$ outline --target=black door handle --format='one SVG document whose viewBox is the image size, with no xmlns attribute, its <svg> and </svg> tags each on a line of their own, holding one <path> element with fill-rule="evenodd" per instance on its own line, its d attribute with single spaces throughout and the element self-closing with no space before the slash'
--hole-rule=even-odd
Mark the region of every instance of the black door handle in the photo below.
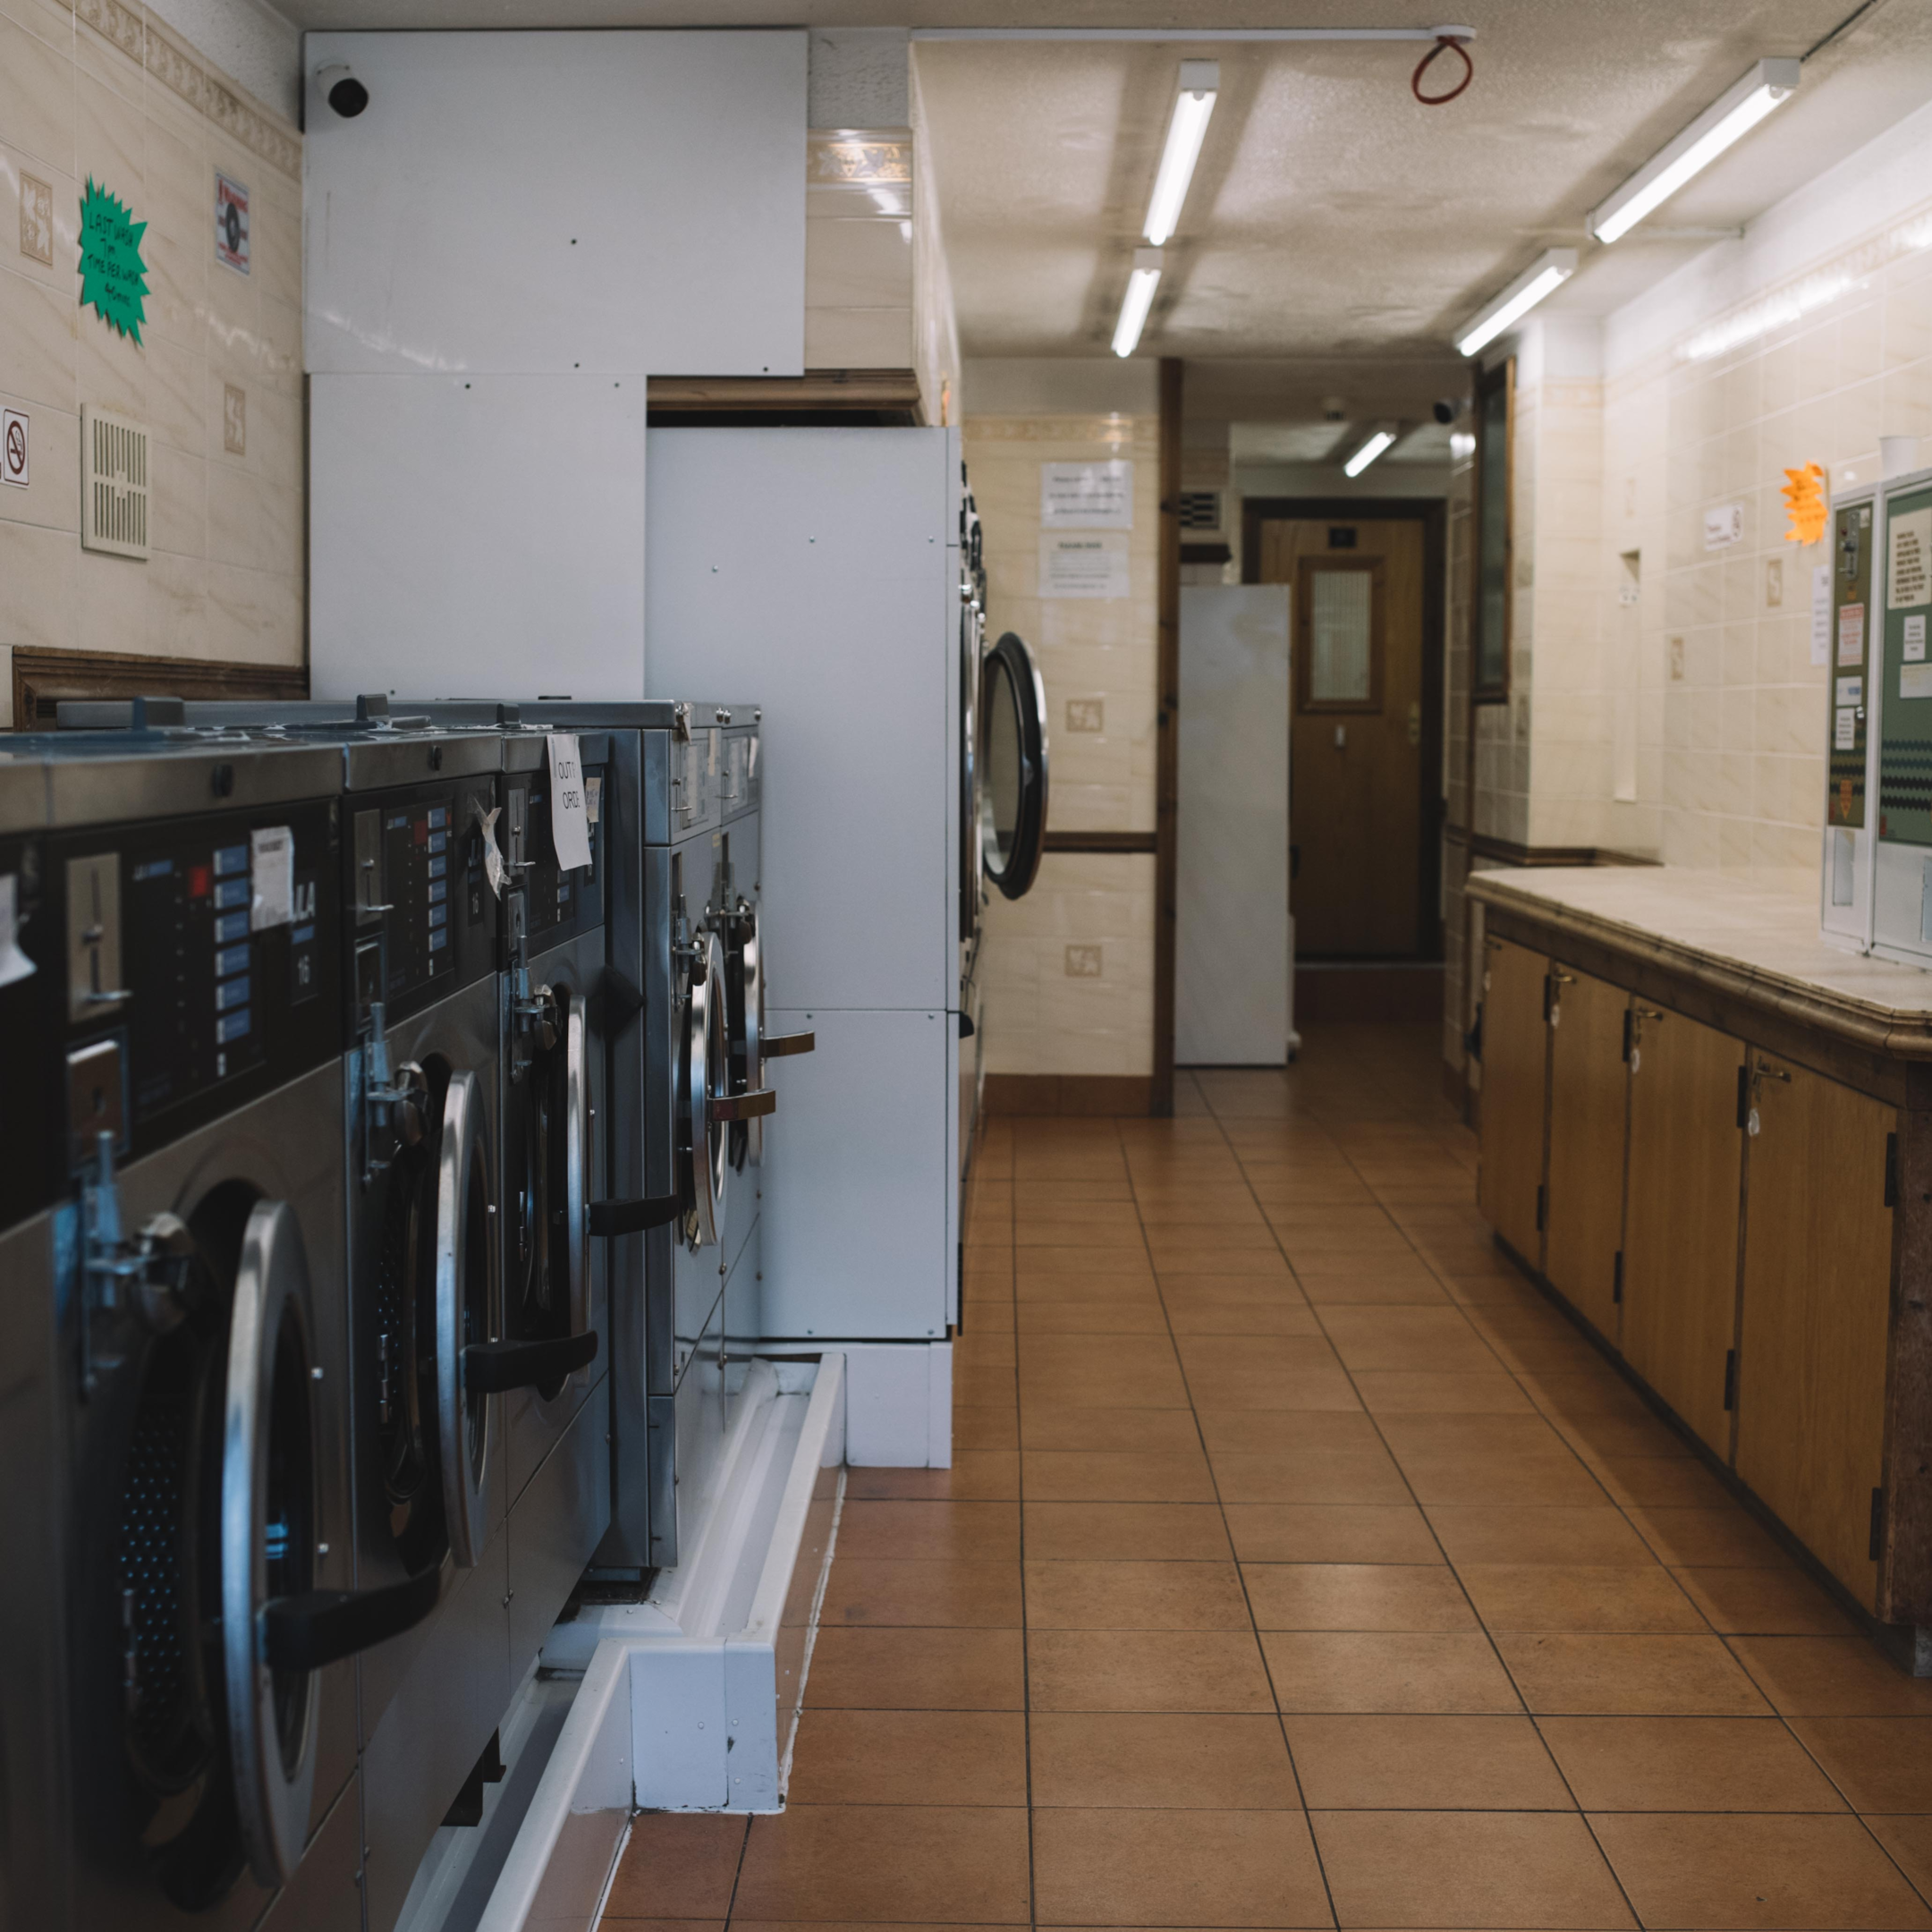
<svg viewBox="0 0 1932 1932">
<path fill-rule="evenodd" d="M 962 1010 L 958 1013 L 958 1037 L 962 1039 L 975 1037 L 976 1030 L 974 1022 L 970 1015 Z"/>
<path fill-rule="evenodd" d="M 765 1039 L 759 1048 L 761 1059 L 773 1059 L 812 1053 L 815 1049 L 816 1040 L 815 1031 L 807 1031 Z"/>
<path fill-rule="evenodd" d="M 315 1670 L 370 1648 L 421 1623 L 438 1603 L 442 1568 L 437 1563 L 392 1586 L 364 1591 L 318 1590 L 271 1599 L 262 1612 L 262 1646 L 265 1663 L 277 1670 Z"/>
<path fill-rule="evenodd" d="M 580 1334 L 537 1341 L 505 1340 L 469 1345 L 462 1352 L 464 1389 L 472 1394 L 501 1393 L 525 1387 L 539 1387 L 558 1382 L 592 1362 L 597 1352 L 599 1337 L 593 1329 Z"/>
<path fill-rule="evenodd" d="M 682 1199 L 677 1193 L 665 1196 L 600 1201 L 590 1204 L 587 1211 L 587 1232 L 593 1236 L 615 1237 L 642 1232 L 674 1222 L 682 1213 Z"/>
</svg>

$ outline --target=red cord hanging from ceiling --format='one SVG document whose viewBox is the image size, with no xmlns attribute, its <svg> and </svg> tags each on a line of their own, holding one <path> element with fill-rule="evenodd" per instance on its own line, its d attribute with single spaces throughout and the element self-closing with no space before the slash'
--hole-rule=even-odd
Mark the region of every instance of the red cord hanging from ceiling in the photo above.
<svg viewBox="0 0 1932 1932">
<path fill-rule="evenodd" d="M 1418 101 L 1428 106 L 1443 105 L 1456 99 L 1468 89 L 1473 78 L 1473 61 L 1462 39 L 1450 36 L 1442 36 L 1419 64 L 1411 78 L 1411 90 Z M 1447 91 L 1431 94 L 1423 91 L 1423 80 L 1428 67 L 1445 52 L 1452 52 L 1462 62 L 1464 71 L 1460 81 Z"/>
</svg>

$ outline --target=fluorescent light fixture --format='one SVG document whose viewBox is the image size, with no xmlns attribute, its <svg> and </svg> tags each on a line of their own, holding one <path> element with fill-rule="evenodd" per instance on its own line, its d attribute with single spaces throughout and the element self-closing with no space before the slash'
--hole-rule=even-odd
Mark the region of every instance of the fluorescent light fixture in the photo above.
<svg viewBox="0 0 1932 1932">
<path fill-rule="evenodd" d="M 1154 248 L 1135 249 L 1132 267 L 1119 319 L 1112 341 L 1113 351 L 1118 357 L 1129 357 L 1137 346 L 1161 277 L 1163 258 L 1160 250 Z"/>
<path fill-rule="evenodd" d="M 1456 347 L 1465 356 L 1472 356 L 1508 328 L 1576 272 L 1578 250 L 1560 248 L 1546 250 L 1495 301 L 1472 318 L 1457 335 Z"/>
<path fill-rule="evenodd" d="M 1343 464 L 1345 477 L 1353 479 L 1360 475 L 1396 441 L 1398 431 L 1394 426 L 1384 424 L 1378 427 Z"/>
<path fill-rule="evenodd" d="M 1801 79 L 1801 62 L 1794 58 L 1761 59 L 1732 88 L 1588 216 L 1587 225 L 1593 237 L 1601 243 L 1614 243 L 1725 151 L 1795 90 Z"/>
<path fill-rule="evenodd" d="M 1146 242 L 1154 247 L 1162 246 L 1175 232 L 1218 91 L 1218 64 L 1211 61 L 1183 61 L 1180 67 L 1180 89 L 1174 102 L 1144 228 Z"/>
</svg>

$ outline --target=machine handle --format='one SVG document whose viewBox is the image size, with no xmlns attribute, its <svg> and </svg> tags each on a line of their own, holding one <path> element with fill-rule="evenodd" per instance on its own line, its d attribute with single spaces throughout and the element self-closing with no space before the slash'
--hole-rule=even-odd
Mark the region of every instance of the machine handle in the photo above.
<svg viewBox="0 0 1932 1932">
<path fill-rule="evenodd" d="M 263 1660 L 274 1669 L 313 1671 L 370 1648 L 419 1625 L 436 1606 L 441 1591 L 441 1565 L 437 1563 L 391 1586 L 366 1591 L 317 1590 L 271 1599 L 260 1613 Z"/>
<path fill-rule="evenodd" d="M 776 1096 L 775 1089 L 762 1089 L 724 1097 L 714 1097 L 708 1106 L 712 1121 L 721 1123 L 745 1122 L 772 1114 L 775 1110 Z"/>
<path fill-rule="evenodd" d="M 487 1394 L 553 1384 L 589 1365 L 597 1356 L 599 1337 L 593 1329 L 578 1335 L 532 1342 L 502 1341 L 468 1345 L 462 1352 L 462 1377 L 466 1392 Z"/>
<path fill-rule="evenodd" d="M 590 1204 L 587 1211 L 587 1232 L 593 1236 L 617 1237 L 640 1233 L 674 1222 L 682 1211 L 682 1197 L 674 1193 L 664 1196 L 600 1201 Z"/>
<path fill-rule="evenodd" d="M 816 1032 L 806 1031 L 764 1040 L 760 1046 L 760 1058 L 769 1059 L 809 1054 L 815 1051 Z"/>
<path fill-rule="evenodd" d="M 975 1037 L 976 1030 L 974 1021 L 970 1014 L 962 1010 L 958 1013 L 958 1037 L 962 1039 Z"/>
</svg>

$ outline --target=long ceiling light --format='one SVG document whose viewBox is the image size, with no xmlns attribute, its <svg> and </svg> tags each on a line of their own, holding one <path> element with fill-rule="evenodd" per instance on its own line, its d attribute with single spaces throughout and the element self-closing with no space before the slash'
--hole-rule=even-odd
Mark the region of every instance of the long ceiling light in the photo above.
<svg viewBox="0 0 1932 1932">
<path fill-rule="evenodd" d="M 1147 213 L 1144 233 L 1148 244 L 1158 248 L 1174 233 L 1218 92 L 1218 64 L 1212 61 L 1183 61 L 1180 65 L 1179 89 L 1168 125 L 1164 150 Z"/>
<path fill-rule="evenodd" d="M 1463 356 L 1471 356 L 1507 329 L 1574 273 L 1579 260 L 1576 249 L 1546 250 L 1532 266 L 1466 325 L 1457 336 L 1456 346 Z"/>
<path fill-rule="evenodd" d="M 1123 306 L 1112 342 L 1113 352 L 1119 357 L 1130 357 L 1138 344 L 1162 275 L 1162 254 L 1157 248 L 1139 248 L 1134 250 L 1132 266 Z"/>
<path fill-rule="evenodd" d="M 1360 475 L 1396 441 L 1398 433 L 1394 426 L 1384 425 L 1378 427 L 1343 464 L 1344 475 L 1352 479 Z"/>
<path fill-rule="evenodd" d="M 1589 232 L 1601 243 L 1614 243 L 1720 156 L 1797 89 L 1801 76 L 1801 62 L 1794 58 L 1759 59 L 1740 80 L 1588 216 Z"/>
</svg>

